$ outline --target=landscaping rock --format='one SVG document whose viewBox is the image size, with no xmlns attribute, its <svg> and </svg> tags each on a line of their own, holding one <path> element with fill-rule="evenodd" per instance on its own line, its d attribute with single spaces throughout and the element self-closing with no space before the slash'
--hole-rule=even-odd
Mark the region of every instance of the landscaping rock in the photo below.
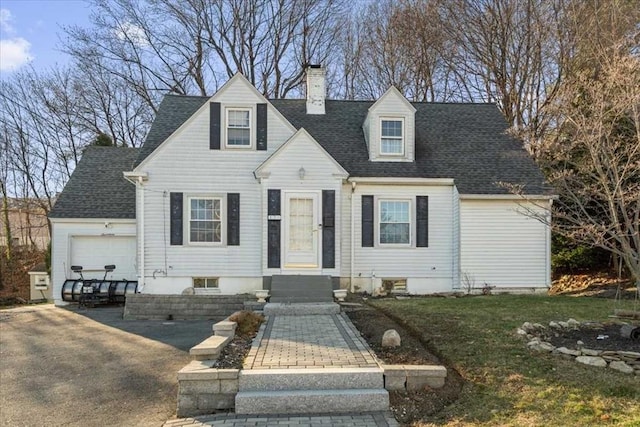
<svg viewBox="0 0 640 427">
<path fill-rule="evenodd" d="M 570 326 L 568 322 L 560 321 L 558 323 L 561 327 L 565 329 L 569 329 Z"/>
<path fill-rule="evenodd" d="M 575 358 L 576 362 L 584 364 L 589 366 L 600 367 L 606 367 L 607 363 L 603 358 L 594 356 L 579 356 Z"/>
<path fill-rule="evenodd" d="M 603 353 L 601 352 L 603 351 L 590 349 L 587 348 L 583 348 L 582 350 L 581 348 L 581 353 L 586 356 L 599 356 Z"/>
<path fill-rule="evenodd" d="M 568 355 L 576 357 L 579 356 L 581 356 L 581 352 L 578 350 L 572 350 L 565 347 L 560 347 L 555 350 L 559 353 Z"/>
<path fill-rule="evenodd" d="M 543 342 L 538 340 L 533 340 L 535 341 L 532 341 L 527 344 L 528 346 L 532 351 L 543 352 L 549 353 L 555 350 L 554 346 L 547 342 Z"/>
<path fill-rule="evenodd" d="M 401 338 L 397 331 L 393 329 L 385 331 L 382 338 L 382 344 L 381 342 L 382 347 L 399 347 L 401 344 Z"/>
<path fill-rule="evenodd" d="M 633 374 L 634 372 L 634 368 L 621 361 L 612 361 L 609 365 L 610 368 L 626 374 Z"/>
<path fill-rule="evenodd" d="M 518 335 L 522 336 L 526 336 L 527 334 L 527 333 L 524 329 L 518 328 L 516 332 Z"/>
<path fill-rule="evenodd" d="M 569 328 L 578 329 L 581 323 L 571 317 L 567 322 Z"/>
<path fill-rule="evenodd" d="M 549 323 L 549 327 L 553 329 L 561 329 L 561 325 L 558 322 L 552 321 L 550 322 Z"/>
</svg>

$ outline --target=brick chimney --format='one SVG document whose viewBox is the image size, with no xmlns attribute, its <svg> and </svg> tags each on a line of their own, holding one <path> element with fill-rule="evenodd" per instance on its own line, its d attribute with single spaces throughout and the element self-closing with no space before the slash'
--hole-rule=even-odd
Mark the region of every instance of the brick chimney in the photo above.
<svg viewBox="0 0 640 427">
<path fill-rule="evenodd" d="M 318 115 L 325 115 L 325 69 L 320 65 L 310 65 L 306 68 L 307 88 L 307 97 L 306 108 L 307 114 Z"/>
</svg>

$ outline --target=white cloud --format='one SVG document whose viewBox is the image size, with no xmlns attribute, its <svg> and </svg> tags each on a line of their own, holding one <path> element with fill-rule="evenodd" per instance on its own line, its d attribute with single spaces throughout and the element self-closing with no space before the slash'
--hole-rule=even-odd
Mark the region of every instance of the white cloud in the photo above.
<svg viewBox="0 0 640 427">
<path fill-rule="evenodd" d="M 128 40 L 140 47 L 145 47 L 149 45 L 149 42 L 143 29 L 135 24 L 128 22 L 124 22 L 116 31 L 116 35 L 121 41 Z"/>
<path fill-rule="evenodd" d="M 27 63 L 33 58 L 30 52 L 31 44 L 23 38 L 19 37 L 16 38 L 0 40 L 0 71 L 11 71 L 16 69 Z"/>
<path fill-rule="evenodd" d="M 10 11 L 7 9 L 0 9 L 0 29 L 2 32 L 9 33 L 14 33 L 14 29 L 12 25 L 11 24 L 12 19 L 12 15 Z"/>
</svg>

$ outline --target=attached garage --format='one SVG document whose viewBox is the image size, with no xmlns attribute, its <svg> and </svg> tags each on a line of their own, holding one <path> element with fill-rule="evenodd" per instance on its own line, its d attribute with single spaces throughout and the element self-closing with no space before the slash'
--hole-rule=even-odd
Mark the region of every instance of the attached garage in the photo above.
<svg viewBox="0 0 640 427">
<path fill-rule="evenodd" d="M 79 265 L 83 267 L 83 273 L 85 278 L 102 278 L 104 275 L 104 266 L 111 264 L 116 265 L 116 270 L 107 277 L 114 280 L 119 279 L 136 280 L 137 276 L 136 263 L 136 241 L 135 236 L 101 236 L 71 236 L 70 265 Z"/>
</svg>

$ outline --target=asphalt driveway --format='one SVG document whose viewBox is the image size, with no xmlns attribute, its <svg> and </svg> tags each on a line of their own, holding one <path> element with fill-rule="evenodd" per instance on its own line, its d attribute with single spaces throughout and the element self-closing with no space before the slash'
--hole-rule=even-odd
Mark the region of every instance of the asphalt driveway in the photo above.
<svg viewBox="0 0 640 427">
<path fill-rule="evenodd" d="M 110 307 L 99 307 L 91 309 L 57 308 L 51 305 L 38 305 L 0 311 L 0 426 L 159 426 L 175 414 L 177 387 L 176 375 L 178 370 L 189 361 L 188 349 L 211 334 L 212 321 L 146 321 L 122 320 L 122 308 Z"/>
</svg>

